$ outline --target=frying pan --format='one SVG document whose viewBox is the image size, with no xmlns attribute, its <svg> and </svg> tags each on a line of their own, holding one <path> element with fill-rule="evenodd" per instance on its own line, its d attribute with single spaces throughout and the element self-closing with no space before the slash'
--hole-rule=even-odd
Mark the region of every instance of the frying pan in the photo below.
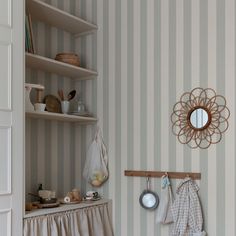
<svg viewBox="0 0 236 236">
<path fill-rule="evenodd" d="M 153 210 L 157 208 L 159 204 L 159 199 L 158 195 L 154 192 L 150 190 L 150 181 L 148 176 L 147 179 L 147 189 L 142 192 L 139 198 L 139 202 L 141 206 L 145 209 L 149 210 Z"/>
</svg>

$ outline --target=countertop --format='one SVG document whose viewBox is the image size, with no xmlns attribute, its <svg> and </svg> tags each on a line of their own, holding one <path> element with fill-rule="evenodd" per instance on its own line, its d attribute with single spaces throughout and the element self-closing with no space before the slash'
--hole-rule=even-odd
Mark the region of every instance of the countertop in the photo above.
<svg viewBox="0 0 236 236">
<path fill-rule="evenodd" d="M 30 211 L 26 211 L 24 217 L 24 219 L 28 218 L 33 217 L 44 215 L 53 214 L 60 212 L 68 211 L 73 210 L 85 208 L 87 207 L 99 205 L 107 203 L 111 204 L 111 200 L 107 199 L 100 199 L 102 200 L 94 201 L 82 201 L 81 203 L 73 204 L 60 204 L 60 206 L 53 208 L 49 208 L 37 209 Z"/>
</svg>

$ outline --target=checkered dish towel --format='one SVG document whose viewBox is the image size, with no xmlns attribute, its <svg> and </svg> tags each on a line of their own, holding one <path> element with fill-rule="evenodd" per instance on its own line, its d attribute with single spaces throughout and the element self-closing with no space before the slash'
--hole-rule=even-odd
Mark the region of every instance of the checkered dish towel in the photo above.
<svg viewBox="0 0 236 236">
<path fill-rule="evenodd" d="M 177 195 L 173 205 L 172 204 L 171 211 L 173 216 L 174 224 L 173 230 L 171 234 L 173 236 L 205 236 L 206 232 L 202 230 L 203 224 L 203 220 L 201 207 L 198 195 L 197 193 L 199 189 L 198 185 L 189 177 L 183 180 L 178 186 L 176 191 Z"/>
</svg>

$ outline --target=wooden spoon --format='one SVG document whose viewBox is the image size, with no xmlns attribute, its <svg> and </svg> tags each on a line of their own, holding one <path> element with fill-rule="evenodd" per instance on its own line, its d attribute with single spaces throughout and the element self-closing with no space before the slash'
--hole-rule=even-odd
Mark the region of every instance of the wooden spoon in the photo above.
<svg viewBox="0 0 236 236">
<path fill-rule="evenodd" d="M 64 101 L 64 94 L 62 89 L 59 89 L 58 92 L 59 98 L 60 96 L 61 101 Z"/>
</svg>

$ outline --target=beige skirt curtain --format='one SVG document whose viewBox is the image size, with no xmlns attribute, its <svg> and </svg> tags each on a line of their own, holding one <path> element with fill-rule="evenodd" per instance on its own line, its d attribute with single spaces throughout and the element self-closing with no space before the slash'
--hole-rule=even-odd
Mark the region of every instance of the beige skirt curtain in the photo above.
<svg viewBox="0 0 236 236">
<path fill-rule="evenodd" d="M 113 236 L 113 232 L 111 219 L 109 213 L 108 204 L 104 204 L 102 205 L 93 206 L 59 213 L 28 218 L 24 219 L 24 236 Z"/>
</svg>

